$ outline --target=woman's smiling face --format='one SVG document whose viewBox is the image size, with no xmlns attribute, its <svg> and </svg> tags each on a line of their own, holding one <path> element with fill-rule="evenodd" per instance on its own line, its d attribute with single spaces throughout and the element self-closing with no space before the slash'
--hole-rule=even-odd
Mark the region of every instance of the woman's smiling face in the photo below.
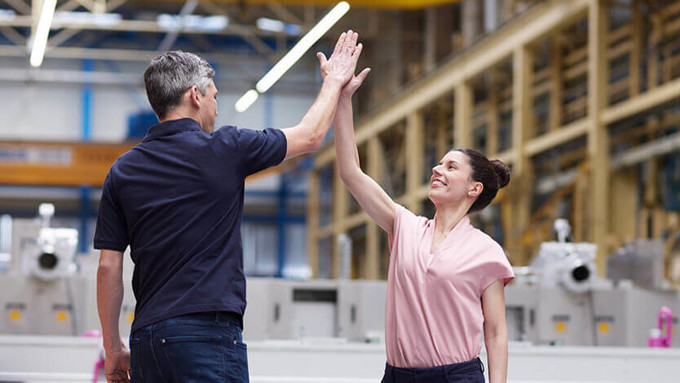
<svg viewBox="0 0 680 383">
<path fill-rule="evenodd" d="M 467 197 L 474 188 L 474 184 L 478 183 L 472 179 L 472 168 L 469 163 L 467 155 L 459 151 L 453 150 L 447 153 L 436 166 L 432 167 L 432 175 L 430 181 L 430 190 L 428 195 L 431 201 L 436 204 L 446 202 L 461 200 Z"/>
</svg>

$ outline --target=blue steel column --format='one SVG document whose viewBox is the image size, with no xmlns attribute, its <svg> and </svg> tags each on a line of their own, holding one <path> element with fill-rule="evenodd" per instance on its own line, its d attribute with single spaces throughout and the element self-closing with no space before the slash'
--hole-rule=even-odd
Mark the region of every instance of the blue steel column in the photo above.
<svg viewBox="0 0 680 383">
<path fill-rule="evenodd" d="M 92 87 L 90 83 L 84 83 L 82 86 L 82 109 L 81 132 L 81 141 L 89 141 L 91 137 L 91 111 L 92 91 Z M 94 63 L 92 59 L 83 59 L 82 66 L 83 72 L 89 72 L 93 71 Z"/>
<path fill-rule="evenodd" d="M 88 228 L 88 221 L 91 215 L 90 208 L 90 194 L 91 188 L 83 185 L 80 189 L 80 214 L 79 247 L 79 252 L 83 254 L 88 252 L 90 243 Z M 81 132 L 81 141 L 90 141 L 91 137 L 91 125 L 92 91 L 92 87 L 90 83 L 84 83 L 82 87 L 82 109 Z M 82 62 L 82 68 L 84 72 L 91 72 L 94 67 L 94 62 L 90 59 L 84 59 Z"/>
</svg>

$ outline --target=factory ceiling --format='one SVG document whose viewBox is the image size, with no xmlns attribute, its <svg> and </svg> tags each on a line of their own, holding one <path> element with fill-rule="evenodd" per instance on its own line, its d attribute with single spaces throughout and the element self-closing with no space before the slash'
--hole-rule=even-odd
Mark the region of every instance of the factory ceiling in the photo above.
<svg viewBox="0 0 680 383">
<path fill-rule="evenodd" d="M 350 4 L 355 7 L 394 9 L 415 9 L 453 3 L 463 1 L 461 0 L 351 0 Z M 339 0 L 215 0 L 216 3 L 227 4 L 265 5 L 278 4 L 288 6 L 303 6 L 307 5 L 316 6 L 331 6 L 336 4 Z M 156 0 L 144 0 L 149 3 L 157 2 Z"/>
<path fill-rule="evenodd" d="M 266 65 L 274 63 L 335 4 L 337 0 L 239 0 L 138 1 L 118 0 L 56 0 L 56 10 L 47 42 L 46 58 L 109 60 L 118 61 L 145 61 L 156 52 L 171 49 L 182 49 L 210 54 L 210 59 L 216 63 L 229 63 L 236 57 L 248 55 Z M 38 23 L 41 0 L 0 0 L 0 57 L 28 57 L 32 38 Z M 378 13 L 391 12 L 400 9 L 413 9 L 455 2 L 450 0 L 351 0 L 352 8 L 329 33 L 327 43 L 332 44 L 329 38 L 345 28 L 359 29 L 365 42 L 379 33 Z"/>
</svg>

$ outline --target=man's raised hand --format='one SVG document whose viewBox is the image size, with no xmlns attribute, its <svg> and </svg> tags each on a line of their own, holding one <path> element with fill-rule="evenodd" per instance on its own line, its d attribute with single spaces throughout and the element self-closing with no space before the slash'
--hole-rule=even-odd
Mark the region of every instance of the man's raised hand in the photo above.
<svg viewBox="0 0 680 383">
<path fill-rule="evenodd" d="M 329 79 L 333 81 L 338 81 L 342 87 L 349 82 L 354 76 L 357 63 L 363 47 L 361 43 L 357 45 L 358 33 L 350 30 L 340 35 L 331 57 L 328 60 L 322 52 L 317 53 L 320 63 L 320 69 L 323 80 Z"/>
</svg>

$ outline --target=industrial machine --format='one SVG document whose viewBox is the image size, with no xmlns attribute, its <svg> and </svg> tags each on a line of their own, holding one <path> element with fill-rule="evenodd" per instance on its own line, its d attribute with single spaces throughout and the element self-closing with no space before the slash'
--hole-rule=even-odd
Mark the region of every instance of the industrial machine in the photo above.
<svg viewBox="0 0 680 383">
<path fill-rule="evenodd" d="M 588 243 L 573 243 L 566 240 L 571 237 L 571 228 L 567 220 L 559 219 L 555 221 L 555 230 L 558 240 L 554 242 L 545 242 L 541 244 L 539 252 L 530 265 L 531 273 L 535 275 L 539 285 L 543 287 L 562 287 L 567 290 L 576 293 L 581 293 L 592 290 L 596 278 L 595 267 L 596 245 Z"/>
<path fill-rule="evenodd" d="M 664 245 L 662 240 L 654 240 L 638 239 L 618 250 L 607 259 L 607 278 L 615 282 L 622 280 L 629 280 L 633 282 L 638 286 L 653 289 L 662 289 L 667 288 L 668 284 L 664 277 Z"/>
<path fill-rule="evenodd" d="M 247 293 L 248 306 L 244 319 L 244 336 L 245 340 L 286 339 L 327 339 L 336 338 L 352 342 L 380 342 L 384 335 L 384 304 L 386 293 L 386 283 L 382 281 L 319 280 L 315 281 L 301 281 L 265 278 L 248 278 Z"/>
<path fill-rule="evenodd" d="M 657 279 L 660 275 L 653 266 L 659 255 L 650 255 L 650 251 L 663 251 L 662 247 L 656 246 L 648 241 L 637 241 L 617 256 L 626 259 L 617 259 L 610 263 L 615 268 L 607 275 L 616 276 L 614 280 L 598 278 L 595 262 L 596 245 L 588 243 L 572 243 L 567 240 L 571 237 L 569 223 L 565 220 L 556 220 L 555 227 L 557 241 L 544 243 L 540 246 L 539 253 L 528 267 L 516 268 L 517 279 L 506 288 L 506 306 L 509 340 L 528 341 L 534 344 L 646 347 L 650 329 L 656 327 L 657 313 L 662 306 L 670 307 L 675 313 L 680 307 L 680 294 L 675 290 L 658 288 L 665 284 Z M 631 265 L 642 264 L 649 266 L 638 271 L 625 269 Z M 636 251 L 645 253 L 639 256 L 630 255 Z M 641 262 L 630 261 L 637 258 L 644 258 Z M 644 282 L 638 286 L 634 282 Z"/>
<path fill-rule="evenodd" d="M 79 335 L 89 330 L 100 329 L 96 306 L 96 265 L 98 257 L 91 255 L 77 255 L 78 231 L 71 228 L 54 228 L 49 225 L 54 212 L 54 206 L 50 204 L 41 204 L 39 208 L 39 217 L 35 219 L 11 219 L 11 250 L 0 275 L 0 309 L 2 313 L 0 320 L 0 334 L 23 335 Z M 129 332 L 134 306 L 130 284 L 129 270 L 124 279 L 126 283 L 126 291 L 121 318 L 121 335 L 126 336 Z M 7 237 L 8 225 L 4 225 L 3 236 Z M 125 269 L 130 270 L 130 266 L 126 265 Z"/>
<path fill-rule="evenodd" d="M 67 228 L 49 228 L 50 219 L 54 214 L 54 204 L 40 204 L 39 211 L 42 221 L 37 237 L 25 237 L 19 238 L 19 258 L 21 262 L 22 274 L 26 276 L 32 276 L 44 282 L 50 282 L 55 280 L 72 276 L 76 271 L 77 267 L 75 260 L 78 241 L 78 230 Z"/>
<path fill-rule="evenodd" d="M 527 268 L 516 268 L 517 279 L 506 288 L 506 309 L 509 339 L 539 344 L 586 346 L 627 346 L 646 347 L 651 328 L 657 328 L 657 313 L 662 306 L 676 313 L 680 312 L 680 296 L 676 290 L 668 289 L 658 266 L 662 247 L 651 241 L 637 241 L 610 257 L 608 279 L 599 278 L 594 261 L 596 246 L 589 243 L 572 243 L 569 224 L 563 219 L 555 223 L 556 241 L 543 243 L 535 259 Z M 96 254 L 76 255 L 78 232 L 73 229 L 50 227 L 50 218 L 54 212 L 54 207 L 41 206 L 39 220 L 12 219 L 11 257 L 4 267 L 0 267 L 0 309 L 4 310 L 0 319 L 0 334 L 63 335 L 79 335 L 99 327 L 96 305 Z M 270 340 L 300 340 L 321 339 L 338 342 L 382 342 L 384 335 L 384 307 L 387 287 L 385 281 L 327 280 L 290 280 L 266 278 L 248 278 L 244 336 L 247 341 Z M 124 265 L 125 294 L 120 321 L 120 334 L 126 338 L 134 317 L 135 302 L 131 287 L 132 262 L 126 254 Z"/>
<path fill-rule="evenodd" d="M 13 220 L 12 225 L 12 249 L 8 267 L 4 275 L 0 275 L 0 306 L 4 311 L 0 324 L 0 333 L 9 334 L 40 334 L 69 335 L 77 333 L 82 322 L 80 308 L 84 307 L 82 302 L 86 289 L 85 281 L 75 278 L 77 267 L 75 260 L 79 233 L 75 229 L 49 227 L 50 219 L 54 213 L 54 205 L 42 204 L 39 209 L 41 218 L 36 220 Z"/>
<path fill-rule="evenodd" d="M 50 219 L 55 212 L 52 205 L 41 205 L 38 219 L 11 219 L 11 250 L 5 266 L 0 268 L 0 306 L 4 311 L 0 321 L 0 334 L 19 335 L 80 335 L 90 330 L 100 329 L 96 305 L 96 273 L 98 254 L 77 254 L 78 233 L 75 229 L 50 227 Z M 342 280 L 308 281 L 265 278 L 248 278 L 247 298 L 249 305 L 244 319 L 246 323 L 244 337 L 249 340 L 333 339 L 379 342 L 383 336 L 386 284 L 382 281 L 356 281 Z M 124 258 L 124 298 L 121 310 L 120 331 L 122 338 L 128 337 L 134 316 L 135 301 L 131 286 L 133 266 L 127 253 Z M 4 235 L 9 231 L 5 225 Z"/>
</svg>

